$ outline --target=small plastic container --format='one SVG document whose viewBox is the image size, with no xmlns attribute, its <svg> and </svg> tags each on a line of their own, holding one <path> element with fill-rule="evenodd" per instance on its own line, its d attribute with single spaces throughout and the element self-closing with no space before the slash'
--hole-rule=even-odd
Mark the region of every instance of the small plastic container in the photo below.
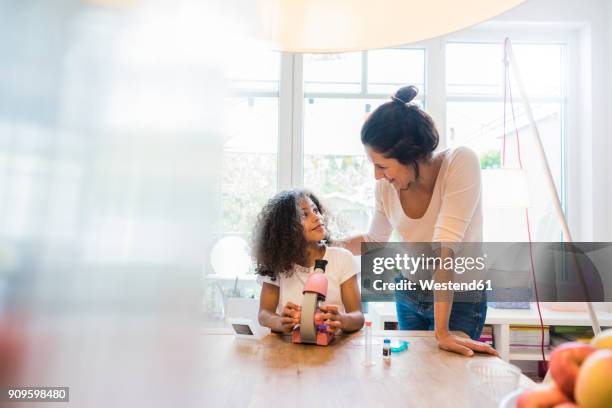
<svg viewBox="0 0 612 408">
<path fill-rule="evenodd" d="M 497 407 L 503 398 L 514 391 L 519 387 L 520 376 L 521 372 L 519 368 L 515 366 L 502 361 L 490 358 L 482 358 L 484 359 L 472 360 L 467 362 L 469 381 L 473 407 Z"/>
<path fill-rule="evenodd" d="M 389 339 L 384 339 L 383 343 L 383 347 L 382 351 L 383 359 L 386 363 L 391 361 L 391 340 Z"/>
<path fill-rule="evenodd" d="M 364 361 L 361 363 L 365 366 L 370 366 L 374 365 L 372 358 L 372 347 L 373 349 L 372 340 L 372 321 L 366 321 L 364 329 L 365 345 L 364 350 L 365 348 L 365 352 Z"/>
</svg>

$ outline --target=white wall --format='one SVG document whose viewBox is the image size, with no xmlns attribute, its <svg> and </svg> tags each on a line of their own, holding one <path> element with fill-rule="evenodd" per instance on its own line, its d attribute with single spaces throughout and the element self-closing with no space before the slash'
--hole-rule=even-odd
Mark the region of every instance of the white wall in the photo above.
<svg viewBox="0 0 612 408">
<path fill-rule="evenodd" d="M 570 124 L 568 134 L 568 217 L 575 240 L 590 241 L 612 241 L 612 217 L 608 214 L 612 204 L 612 176 L 612 165 L 608 156 L 612 149 L 612 143 L 607 136 L 612 132 L 612 113 L 609 101 L 612 92 L 612 41 L 612 0 L 528 0 L 526 3 L 496 18 L 495 22 L 514 23 L 550 23 L 550 29 L 562 29 L 572 31 L 575 36 L 579 51 L 577 58 L 578 63 L 572 67 L 578 72 L 579 83 L 570 94 L 571 109 L 577 110 L 574 123 Z"/>
</svg>

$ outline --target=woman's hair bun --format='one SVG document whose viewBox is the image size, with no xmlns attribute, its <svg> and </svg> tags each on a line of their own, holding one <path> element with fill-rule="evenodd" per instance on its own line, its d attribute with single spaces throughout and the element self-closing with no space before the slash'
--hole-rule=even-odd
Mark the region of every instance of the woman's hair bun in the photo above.
<svg viewBox="0 0 612 408">
<path fill-rule="evenodd" d="M 394 98 L 396 100 L 398 100 L 404 103 L 408 103 L 414 99 L 414 98 L 418 93 L 418 88 L 412 85 L 408 85 L 410 86 L 405 86 L 401 88 L 395 93 Z"/>
</svg>

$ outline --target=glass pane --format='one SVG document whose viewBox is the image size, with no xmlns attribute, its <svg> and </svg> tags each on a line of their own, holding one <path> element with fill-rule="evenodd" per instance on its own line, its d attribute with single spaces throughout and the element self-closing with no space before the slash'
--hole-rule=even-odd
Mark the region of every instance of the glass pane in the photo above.
<svg viewBox="0 0 612 408">
<path fill-rule="evenodd" d="M 352 52 L 354 53 L 330 54 L 304 54 L 303 60 L 304 80 L 304 93 L 324 92 L 335 93 L 359 93 L 361 90 L 361 64 L 362 52 Z"/>
<path fill-rule="evenodd" d="M 255 153 L 265 152 L 266 153 L 275 153 L 277 149 L 278 139 L 278 99 L 270 97 L 237 97 L 229 99 L 226 114 L 226 122 L 224 146 L 224 151 L 247 151 Z M 240 121 L 235 119 L 240 117 Z"/>
<path fill-rule="evenodd" d="M 447 105 L 447 140 L 449 147 L 463 146 L 467 146 L 479 153 L 493 150 L 501 151 L 501 142 L 499 138 L 503 132 L 503 104 L 499 102 L 449 102 Z M 505 124 L 508 128 L 509 123 Z"/>
<path fill-rule="evenodd" d="M 257 91 L 278 92 L 279 84 L 278 80 L 280 73 L 280 53 L 255 49 L 251 49 L 249 52 L 236 54 L 234 62 L 229 65 L 227 74 L 231 82 L 232 88 L 237 91 Z M 244 63 L 248 60 L 248 64 Z"/>
<path fill-rule="evenodd" d="M 254 267 L 249 252 L 248 244 L 257 216 L 264 205 L 277 191 L 277 180 L 279 109 L 278 93 L 280 70 L 280 53 L 253 52 L 245 56 L 241 54 L 238 62 L 241 70 L 233 77 L 243 79 L 232 82 L 237 94 L 225 101 L 222 152 L 220 164 L 220 183 L 216 195 L 219 211 L 217 228 L 208 253 L 209 258 L 206 264 L 207 273 L 204 287 L 205 299 L 204 310 L 209 320 L 208 325 L 223 327 L 224 313 L 228 313 L 231 297 L 256 297 L 261 289 L 255 282 Z M 255 96 L 240 94 L 246 91 L 274 91 L 272 96 Z"/>
<path fill-rule="evenodd" d="M 446 71 L 447 91 L 448 95 L 474 95 L 501 96 L 503 88 L 503 44 L 453 43 L 447 43 L 446 48 Z"/>
<path fill-rule="evenodd" d="M 536 142 L 522 106 L 515 104 L 513 116 L 511 106 L 507 106 L 506 118 L 504 127 L 504 108 L 502 103 L 466 102 L 448 102 L 447 107 L 447 132 L 450 147 L 463 145 L 471 148 L 479 155 L 483 174 L 484 235 L 485 240 L 505 240 L 526 241 L 528 237 L 524 208 L 515 208 L 511 204 L 506 208 L 488 207 L 486 197 L 493 191 L 500 191 L 493 169 L 500 168 L 505 161 L 505 168 L 524 168 L 525 179 L 523 183 L 528 196 L 528 208 L 532 225 L 532 240 L 555 240 L 559 238 L 559 225 L 555 221 L 550 204 L 550 193 L 545 187 L 545 173 L 536 149 Z M 562 190 L 563 143 L 562 129 L 563 105 L 558 103 L 532 104 L 533 113 L 544 147 L 545 153 L 551 169 L 558 191 Z"/>
<path fill-rule="evenodd" d="M 374 180 L 372 166 L 365 156 L 360 139 L 360 129 L 368 113 L 387 100 L 343 99 L 313 99 L 305 102 L 304 143 L 304 185 L 318 194 L 329 207 L 336 219 L 331 231 L 334 237 L 345 236 L 358 230 L 364 231 L 367 227 L 373 206 Z"/>
<path fill-rule="evenodd" d="M 32 211 L 31 206 L 32 198 L 33 176 L 27 172 L 16 172 L 12 174 L 12 179 L 8 186 L 6 193 L 10 200 L 6 205 L 5 211 L 12 216 L 4 218 L 4 227 L 3 236 L 14 238 L 26 238 L 31 231 L 27 229 L 32 224 L 28 214 Z"/>
<path fill-rule="evenodd" d="M 418 87 L 420 92 L 418 96 L 423 97 L 424 83 L 425 51 L 422 49 L 388 49 L 384 50 L 368 51 L 368 93 L 376 93 L 393 94 L 401 87 L 407 85 L 414 85 Z"/>
<path fill-rule="evenodd" d="M 276 192 L 277 184 L 278 98 L 231 98 L 227 122 L 229 126 L 223 146 L 221 194 L 221 233 L 238 233 L 245 237 L 251 232 L 257 214 L 268 199 Z"/>
<path fill-rule="evenodd" d="M 446 47 L 446 61 L 447 91 L 450 95 L 495 96 L 503 96 L 503 77 L 504 73 L 503 58 L 503 47 L 501 43 L 493 44 L 449 43 Z M 563 66 L 564 46 L 557 44 L 513 44 L 513 50 L 528 96 L 535 96 L 560 97 L 564 95 L 563 82 Z M 515 74 L 510 69 L 510 76 L 513 83 L 512 90 L 514 99 L 519 99 L 519 91 L 514 79 Z"/>
<path fill-rule="evenodd" d="M 308 98 L 304 104 L 304 154 L 326 153 L 335 154 L 363 154 L 363 147 L 360 140 L 360 131 L 368 113 L 389 100 L 385 99 L 366 100 L 362 99 L 342 99 Z"/>
<path fill-rule="evenodd" d="M 555 96 L 560 97 L 564 95 L 563 84 L 563 63 L 564 45 L 551 44 L 517 44 L 512 47 L 528 96 Z M 513 93 L 518 97 L 518 88 L 514 81 L 514 76 L 510 75 L 513 82 Z"/>
<path fill-rule="evenodd" d="M 447 107 L 447 131 L 449 147 L 467 146 L 481 155 L 481 164 L 489 168 L 500 167 L 504 146 L 504 134 L 505 136 L 505 154 L 506 166 L 514 167 L 519 165 L 516 141 L 516 133 L 518 132 L 520 139 L 532 138 L 527 117 L 522 105 L 513 104 L 514 116 L 511 104 L 506 104 L 505 126 L 504 122 L 504 105 L 500 102 L 448 102 Z M 557 164 L 552 167 L 560 172 L 561 138 L 561 104 L 556 103 L 540 104 L 532 104 L 534 117 L 544 144 L 548 160 Z M 521 154 L 525 155 L 526 146 L 521 146 Z"/>
</svg>

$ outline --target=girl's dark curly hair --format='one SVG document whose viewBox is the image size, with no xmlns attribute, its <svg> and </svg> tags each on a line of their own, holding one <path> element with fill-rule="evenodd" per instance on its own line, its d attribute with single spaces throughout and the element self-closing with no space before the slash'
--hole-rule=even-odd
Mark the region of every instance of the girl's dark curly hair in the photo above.
<svg viewBox="0 0 612 408">
<path fill-rule="evenodd" d="M 256 273 L 263 276 L 269 276 L 275 279 L 281 273 L 290 274 L 294 263 L 303 265 L 307 262 L 306 257 L 306 249 L 307 243 L 304 237 L 304 231 L 302 223 L 300 201 L 306 197 L 310 198 L 317 207 L 321 215 L 325 218 L 325 210 L 316 196 L 307 190 L 287 190 L 279 193 L 268 201 L 259 214 L 252 238 L 252 255 L 256 263 Z M 327 235 L 324 240 L 330 240 Z"/>
</svg>

